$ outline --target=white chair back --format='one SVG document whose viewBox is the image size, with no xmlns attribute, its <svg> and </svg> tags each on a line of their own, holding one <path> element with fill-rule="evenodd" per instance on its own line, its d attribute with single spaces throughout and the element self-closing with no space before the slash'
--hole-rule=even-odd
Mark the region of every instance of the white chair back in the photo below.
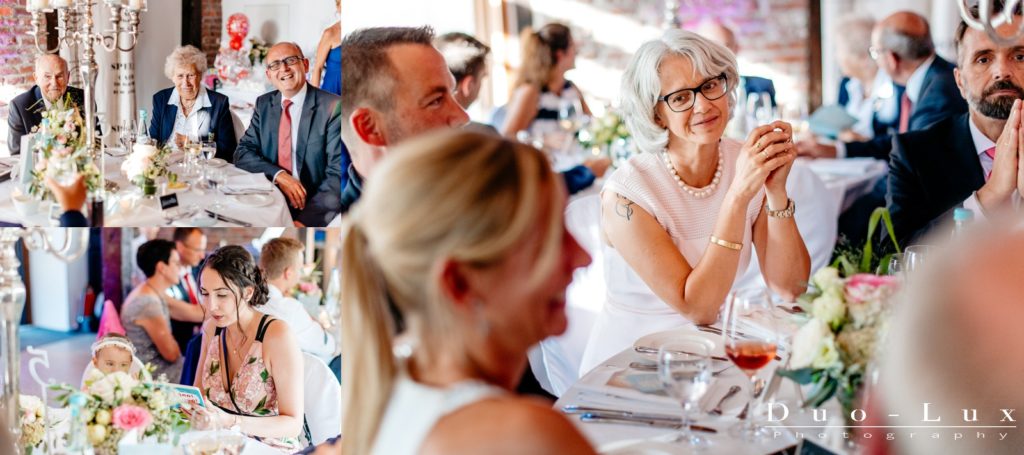
<svg viewBox="0 0 1024 455">
<path fill-rule="evenodd" d="M 313 355 L 303 352 L 304 374 L 304 399 L 305 419 L 310 431 L 311 443 L 316 445 L 340 434 L 342 409 L 340 384 L 326 363 Z"/>
</svg>

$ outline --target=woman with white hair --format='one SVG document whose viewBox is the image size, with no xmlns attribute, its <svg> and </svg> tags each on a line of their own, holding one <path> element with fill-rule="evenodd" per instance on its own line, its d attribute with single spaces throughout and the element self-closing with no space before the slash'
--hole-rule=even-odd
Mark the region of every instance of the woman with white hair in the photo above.
<svg viewBox="0 0 1024 455">
<path fill-rule="evenodd" d="M 734 89 L 739 80 L 734 56 L 728 49 L 689 31 L 671 30 L 657 40 L 646 43 L 636 53 L 622 79 L 622 102 L 627 125 L 642 153 L 630 159 L 611 176 L 603 188 L 601 229 L 605 244 L 607 300 L 595 326 L 581 365 L 581 373 L 632 344 L 639 336 L 684 325 L 713 323 L 739 272 L 747 269 L 752 249 L 756 250 L 766 284 L 785 299 L 792 299 L 804 291 L 809 274 L 810 258 L 793 217 L 796 208 L 786 189 L 786 181 L 796 155 L 790 124 L 778 121 L 755 128 L 744 143 L 722 138 L 735 100 Z"/>
<path fill-rule="evenodd" d="M 176 48 L 166 59 L 164 71 L 167 78 L 172 80 L 175 86 L 159 91 L 153 96 L 152 119 L 149 129 L 149 135 L 159 143 L 173 142 L 179 148 L 188 140 L 193 142 L 211 134 L 217 145 L 216 157 L 231 163 L 237 143 L 227 96 L 208 90 L 202 86 L 202 78 L 207 69 L 207 56 L 196 47 L 188 45 Z"/>
</svg>

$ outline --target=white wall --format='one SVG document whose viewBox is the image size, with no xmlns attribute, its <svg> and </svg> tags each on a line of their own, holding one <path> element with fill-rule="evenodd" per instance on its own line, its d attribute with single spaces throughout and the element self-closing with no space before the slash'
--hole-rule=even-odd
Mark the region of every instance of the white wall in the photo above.
<svg viewBox="0 0 1024 455">
<path fill-rule="evenodd" d="M 269 43 L 284 41 L 292 41 L 298 43 L 307 57 L 312 61 L 323 30 L 338 20 L 334 0 L 222 0 L 223 25 L 221 42 L 226 44 L 230 39 L 225 31 L 229 17 L 236 13 L 243 13 L 248 17 L 250 28 L 244 44 L 248 47 L 248 38 L 259 37 Z M 379 9 L 380 2 L 361 1 L 358 3 L 368 3 Z M 347 9 L 357 2 L 346 1 L 343 6 Z"/>
<path fill-rule="evenodd" d="M 84 254 L 71 263 L 66 263 L 47 253 L 31 249 L 29 269 L 31 280 L 32 317 L 33 325 L 42 328 L 59 331 L 69 331 L 77 329 L 77 316 L 82 313 L 82 297 L 88 282 L 88 255 Z M 47 233 L 56 245 L 61 245 L 69 229 L 47 228 Z M 76 230 L 86 228 L 71 228 Z"/>
</svg>

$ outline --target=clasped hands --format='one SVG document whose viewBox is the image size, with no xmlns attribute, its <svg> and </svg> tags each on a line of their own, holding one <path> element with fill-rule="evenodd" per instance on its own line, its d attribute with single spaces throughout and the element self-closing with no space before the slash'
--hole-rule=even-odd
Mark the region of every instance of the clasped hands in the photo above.
<svg viewBox="0 0 1024 455">
<path fill-rule="evenodd" d="M 978 201 L 984 209 L 993 209 L 1006 204 L 1010 201 L 1014 191 L 1024 196 L 1024 166 L 1020 165 L 1024 162 L 1024 128 L 1021 123 L 1024 118 L 1024 102 L 1017 98 L 1012 106 L 1010 114 L 1002 132 L 996 142 L 991 174 L 985 184 L 977 192 Z"/>
<path fill-rule="evenodd" d="M 731 189 L 738 192 L 748 199 L 753 197 L 763 186 L 769 195 L 786 196 L 785 186 L 788 175 L 797 156 L 797 149 L 793 141 L 792 125 L 782 121 L 776 121 L 769 124 L 760 126 L 754 129 L 743 144 L 737 163 L 737 173 Z"/>
</svg>

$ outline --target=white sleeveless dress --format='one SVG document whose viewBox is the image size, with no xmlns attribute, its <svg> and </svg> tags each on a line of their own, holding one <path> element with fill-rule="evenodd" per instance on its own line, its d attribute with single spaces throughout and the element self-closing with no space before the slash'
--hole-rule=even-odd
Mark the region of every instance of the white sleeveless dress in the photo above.
<svg viewBox="0 0 1024 455">
<path fill-rule="evenodd" d="M 700 200 L 680 188 L 667 168 L 660 153 L 642 153 L 633 157 L 611 175 L 605 183 L 602 191 L 612 191 L 629 199 L 653 217 L 668 232 L 679 251 L 691 266 L 697 264 L 707 248 L 725 198 L 726 193 L 736 175 L 736 162 L 742 144 L 733 140 L 723 139 L 720 146 L 723 154 L 723 171 L 718 188 L 708 197 Z M 629 346 L 644 335 L 693 324 L 657 297 L 618 252 L 610 246 L 602 244 L 607 292 L 605 304 L 594 326 L 581 362 L 580 376 Z M 747 269 L 753 249 L 752 244 L 753 225 L 759 214 L 764 200 L 764 188 L 751 201 L 746 212 L 746 221 L 736 276 L 731 278 L 735 285 L 742 271 Z"/>
<path fill-rule="evenodd" d="M 376 455 L 413 455 L 419 453 L 424 441 L 439 420 L 450 413 L 481 400 L 506 394 L 504 390 L 480 381 L 465 381 L 446 388 L 439 388 L 428 386 L 415 382 L 405 373 L 398 378 L 374 443 L 372 453 Z"/>
</svg>

